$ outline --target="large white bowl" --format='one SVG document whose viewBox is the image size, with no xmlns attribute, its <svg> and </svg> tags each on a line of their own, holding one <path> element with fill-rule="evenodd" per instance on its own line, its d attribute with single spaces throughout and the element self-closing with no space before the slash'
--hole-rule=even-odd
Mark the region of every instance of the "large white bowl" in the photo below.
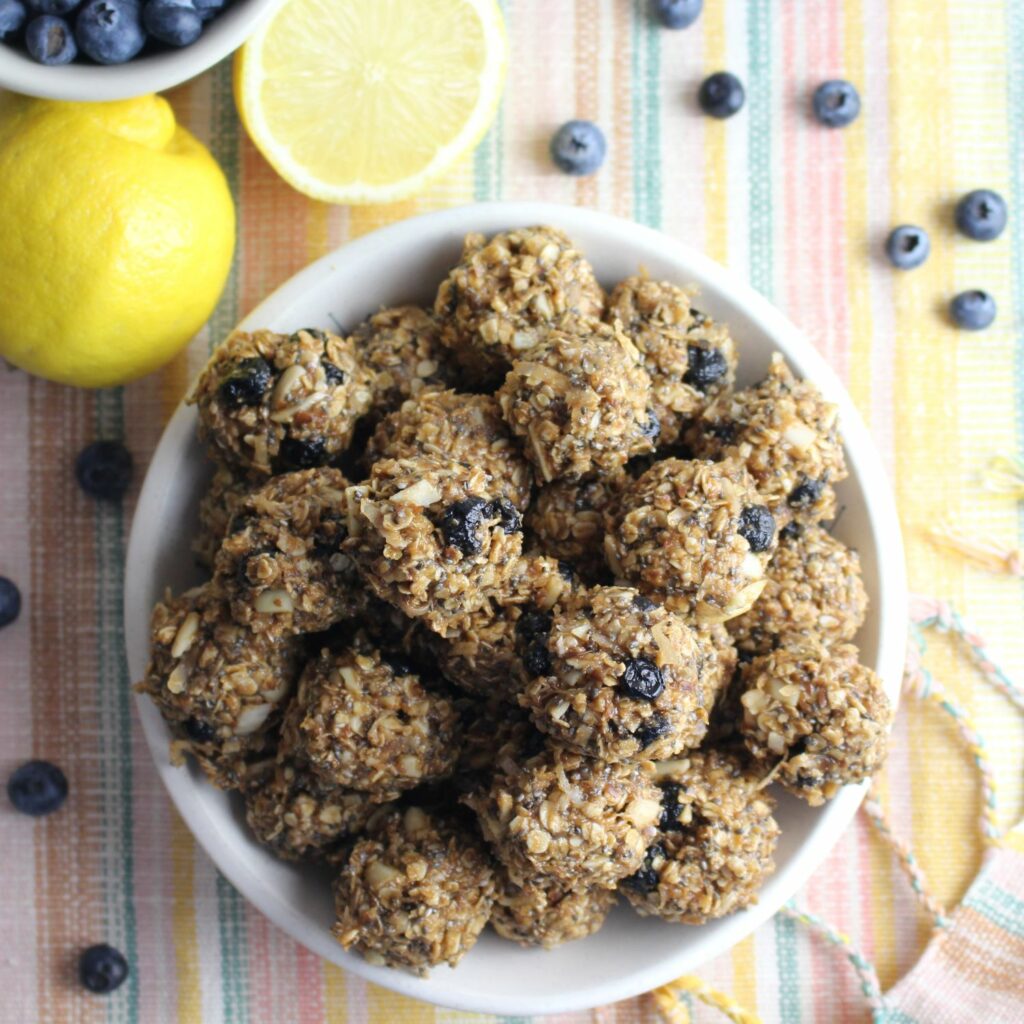
<svg viewBox="0 0 1024 1024">
<path fill-rule="evenodd" d="M 304 326 L 353 325 L 378 307 L 412 301 L 428 303 L 447 269 L 458 259 L 463 234 L 544 223 L 564 229 L 589 257 L 606 287 L 644 266 L 651 275 L 701 287 L 700 307 L 730 325 L 739 350 L 741 382 L 752 381 L 765 371 L 771 351 L 781 350 L 797 372 L 816 382 L 827 397 L 839 405 L 851 477 L 837 488 L 845 511 L 835 532 L 859 551 L 872 606 L 859 640 L 865 662 L 881 674 L 891 700 L 897 700 L 904 653 L 906 595 L 902 543 L 890 488 L 864 424 L 835 375 L 790 322 L 748 286 L 705 257 L 648 228 L 583 209 L 528 202 L 473 205 L 410 219 L 372 233 L 321 259 L 289 281 L 248 316 L 241 326 L 288 331 Z M 755 907 L 701 927 L 678 926 L 637 916 L 621 906 L 596 936 L 549 951 L 527 951 L 487 933 L 456 969 L 437 968 L 425 979 L 373 966 L 343 951 L 330 935 L 332 908 L 326 877 L 277 861 L 248 836 L 238 802 L 206 783 L 197 770 L 171 767 L 168 758 L 169 733 L 153 703 L 140 696 L 137 707 L 157 769 L 185 822 L 226 877 L 275 923 L 314 952 L 374 982 L 407 995 L 454 1008 L 502 1014 L 536 1014 L 586 1008 L 627 998 L 688 972 L 735 944 L 771 915 L 803 883 L 840 837 L 864 797 L 863 787 L 849 787 L 819 810 L 779 792 L 778 819 L 782 829 L 774 873 Z M 128 552 L 125 598 L 127 649 L 132 678 L 142 678 L 147 658 L 149 610 L 168 584 L 178 591 L 197 580 L 189 554 L 199 495 L 209 472 L 195 437 L 196 411 L 181 405 L 173 417 L 152 459 L 135 515 Z"/>
<path fill-rule="evenodd" d="M 199 39 L 190 46 L 148 54 L 119 65 L 103 65 L 75 62 L 61 66 L 44 66 L 34 61 L 18 47 L 0 43 L 0 86 L 22 94 L 53 99 L 77 101 L 107 101 L 128 98 L 169 89 L 198 75 L 239 47 L 263 19 L 287 0 L 237 0 L 225 12 L 208 23 Z"/>
</svg>

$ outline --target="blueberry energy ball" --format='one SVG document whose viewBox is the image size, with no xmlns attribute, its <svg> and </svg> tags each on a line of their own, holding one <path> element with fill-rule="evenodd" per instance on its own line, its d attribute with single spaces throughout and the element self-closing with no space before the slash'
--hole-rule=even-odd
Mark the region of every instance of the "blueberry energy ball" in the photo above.
<svg viewBox="0 0 1024 1024">
<path fill-rule="evenodd" d="M 688 293 L 675 285 L 636 275 L 619 283 L 610 296 L 605 318 L 610 323 L 618 322 L 639 351 L 652 383 L 651 405 L 661 427 L 657 443 L 661 448 L 678 442 L 686 424 L 699 415 L 713 399 L 731 389 L 737 362 L 736 352 L 728 330 L 692 308 Z"/>
<path fill-rule="evenodd" d="M 530 352 L 544 337 L 548 328 L 566 316 L 600 317 L 605 299 L 590 265 L 563 233 L 548 226 L 515 230 L 495 235 L 489 242 L 480 233 L 465 236 L 462 259 L 440 286 L 433 309 L 441 322 L 441 342 L 453 352 L 469 383 L 485 391 L 499 385 L 515 359 L 528 358 Z"/>
<path fill-rule="evenodd" d="M 883 763 L 893 711 L 877 675 L 859 663 L 857 648 L 848 643 L 827 647 L 816 637 L 791 636 L 780 648 L 745 665 L 741 678 L 746 688 L 740 699 L 743 709 L 741 731 L 747 748 L 754 757 L 774 764 L 774 778 L 790 791 L 815 806 L 834 796 L 841 786 L 870 777 Z"/>
<path fill-rule="evenodd" d="M 682 618 L 637 592 L 626 587 L 598 587 L 570 599 L 566 608 L 554 616 L 547 644 L 550 655 L 550 673 L 529 683 L 519 703 L 531 711 L 535 724 L 557 742 L 606 761 L 661 760 L 697 746 L 705 734 L 715 691 L 702 683 L 696 638 Z"/>
<path fill-rule="evenodd" d="M 216 350 L 188 401 L 198 406 L 200 436 L 215 459 L 244 472 L 261 474 L 311 468 L 329 463 L 347 450 L 356 421 L 369 410 L 373 396 L 373 375 L 357 360 L 353 343 L 323 331 L 311 329 L 285 335 L 264 331 L 234 333 Z"/>
<path fill-rule="evenodd" d="M 563 477 L 577 479 L 592 473 L 612 473 L 622 468 L 631 457 L 653 451 L 658 426 L 650 408 L 650 380 L 631 341 L 620 329 L 591 319 L 572 319 L 551 330 L 514 363 L 497 395 L 503 412 L 513 432 L 522 439 L 526 456 L 532 461 L 538 480 L 544 483 Z"/>
<path fill-rule="evenodd" d="M 417 675 L 389 665 L 364 637 L 357 636 L 351 647 L 335 652 L 325 649 L 307 665 L 300 678 L 297 695 L 288 710 L 281 741 L 282 752 L 309 766 L 326 783 L 367 792 L 376 803 L 396 799 L 401 792 L 450 773 L 458 756 L 459 723 L 454 705 L 447 699 L 426 689 Z"/>
<path fill-rule="evenodd" d="M 713 750 L 657 765 L 658 781 L 663 800 L 658 836 L 648 850 L 643 867 L 620 884 L 620 890 L 639 913 L 696 925 L 727 914 L 756 902 L 757 891 L 774 868 L 772 856 L 780 830 L 772 816 L 773 800 L 759 789 L 759 776 L 745 771 L 737 759 Z"/>
<path fill-rule="evenodd" d="M 408 401 L 381 422 L 367 445 L 365 458 L 368 465 L 378 460 L 415 457 L 423 454 L 483 468 L 495 494 L 508 500 L 519 509 L 524 510 L 530 502 L 533 479 L 531 468 L 502 417 L 501 408 L 491 396 L 463 394 L 448 390 L 423 393 L 417 399 Z"/>
<path fill-rule="evenodd" d="M 296 644 L 255 634 L 233 620 L 226 602 L 210 583 L 175 598 L 168 597 L 154 607 L 151 636 L 151 657 L 146 676 L 137 688 L 152 698 L 176 738 L 172 749 L 177 758 L 186 751 L 192 754 L 215 784 L 225 789 L 245 786 L 253 763 L 273 757 L 274 730 L 287 696 L 293 691 L 298 668 Z"/>
<path fill-rule="evenodd" d="M 359 585 L 351 558 L 341 550 L 347 537 L 345 507 L 346 480 L 339 470 L 324 468 L 275 476 L 240 504 L 215 559 L 215 582 L 228 598 L 235 620 L 256 632 L 280 634 L 322 631 L 340 620 L 353 617 L 365 605 L 365 595 Z"/>
<path fill-rule="evenodd" d="M 240 509 L 245 500 L 263 481 L 257 482 L 235 474 L 232 470 L 224 466 L 218 466 L 199 504 L 199 530 L 193 542 L 192 549 L 199 564 L 208 569 L 212 569 L 214 560 L 234 516 Z"/>
<path fill-rule="evenodd" d="M 457 825 L 430 816 L 417 806 L 388 816 L 369 836 L 356 842 L 335 883 L 337 920 L 332 932 L 344 948 L 356 948 L 369 963 L 410 969 L 422 974 L 429 967 L 444 963 L 454 966 L 475 943 L 491 914 L 494 886 L 489 857 L 474 836 Z"/>
<path fill-rule="evenodd" d="M 623 492 L 605 538 L 605 554 L 617 577 L 625 579 L 644 592 L 704 622 L 721 622 L 749 610 L 765 586 L 764 570 L 776 546 L 775 524 L 742 464 L 735 460 L 717 462 L 667 459 L 657 462 Z"/>
</svg>

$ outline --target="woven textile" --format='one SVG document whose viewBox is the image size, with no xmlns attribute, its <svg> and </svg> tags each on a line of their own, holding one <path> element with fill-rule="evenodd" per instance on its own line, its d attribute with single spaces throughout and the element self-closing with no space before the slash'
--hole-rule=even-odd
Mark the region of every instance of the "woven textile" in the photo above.
<svg viewBox="0 0 1024 1024">
<path fill-rule="evenodd" d="M 110 1022 L 330 1022 L 424 1024 L 478 1019 L 398 998 L 318 961 L 243 902 L 193 842 L 157 782 L 134 715 L 122 649 L 122 566 L 134 493 L 161 429 L 211 346 L 266 294 L 315 257 L 382 224 L 429 209 L 483 199 L 543 199 L 592 206 L 649 224 L 708 253 L 748 279 L 799 324 L 846 381 L 889 467 L 904 522 L 912 589 L 948 599 L 980 628 L 1010 673 L 1024 677 L 1024 590 L 1021 581 L 988 575 L 929 545 L 922 530 L 950 516 L 965 533 L 1020 547 L 1024 523 L 1019 505 L 982 491 L 976 477 L 987 456 L 1024 445 L 1024 3 L 1015 0 L 707 0 L 701 20 L 684 32 L 661 31 L 648 17 L 646 0 L 511 0 L 505 4 L 511 47 L 510 75 L 499 119 L 476 153 L 418 201 L 367 209 L 332 208 L 307 200 L 281 182 L 245 138 L 233 109 L 230 66 L 222 65 L 171 95 L 179 118 L 209 145 L 227 174 L 238 203 L 240 235 L 234 271 L 208 331 L 165 371 L 124 389 L 86 393 L 0 372 L 0 573 L 19 582 L 26 602 L 21 619 L 0 634 L 0 772 L 34 755 L 55 761 L 69 776 L 72 797 L 58 814 L 35 822 L 0 807 L 0 1021 L 4 1024 Z M 945 717 L 913 702 L 899 716 L 878 798 L 895 826 L 911 842 L 935 893 L 948 908 L 957 905 L 981 866 L 977 777 Z M 767 1022 L 841 1024 L 868 1019 L 857 979 L 841 955 L 781 915 L 699 973 Z M 890 987 L 917 961 L 931 929 L 889 852 L 860 817 L 795 899 L 852 938 Z M 984 734 L 1000 787 L 1005 826 L 1021 816 L 1024 728 L 999 695 L 980 686 L 968 661 L 942 636 L 932 643 L 927 662 Z M 89 501 L 74 485 L 71 467 L 78 448 L 97 437 L 124 437 L 135 455 L 138 480 L 123 510 Z M 591 179 L 561 177 L 546 159 L 546 141 L 557 124 L 575 115 L 599 121 L 609 137 L 608 163 Z M 959 194 L 976 187 L 993 187 L 1009 199 L 1011 224 L 999 241 L 982 245 L 953 234 L 951 208 Z M 122 948 L 133 966 L 129 982 L 110 998 L 79 992 L 73 975 L 77 950 L 99 940 Z M 822 129 L 809 115 L 809 93 L 829 77 L 847 77 L 861 88 L 863 116 L 843 131 Z M 748 104 L 727 123 L 702 117 L 694 99 L 701 76 L 726 67 L 745 80 Z M 942 315 L 950 295 L 966 287 L 986 287 L 1000 303 L 997 323 L 982 335 L 957 332 Z M 919 223 L 932 233 L 932 257 L 919 271 L 896 273 L 879 253 L 890 225 Z M 635 1024 L 659 1019 L 652 999 L 555 1019 Z M 693 1004 L 695 1021 L 719 1020 L 716 1010 Z"/>
</svg>

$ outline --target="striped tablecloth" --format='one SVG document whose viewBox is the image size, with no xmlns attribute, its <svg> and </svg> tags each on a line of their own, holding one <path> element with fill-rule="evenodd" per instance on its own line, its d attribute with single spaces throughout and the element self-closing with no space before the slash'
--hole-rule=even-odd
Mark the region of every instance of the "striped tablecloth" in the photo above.
<svg viewBox="0 0 1024 1024">
<path fill-rule="evenodd" d="M 0 770 L 37 755 L 65 767 L 72 795 L 62 812 L 37 822 L 0 807 L 0 1020 L 7 1022 L 426 1022 L 470 1019 L 392 996 L 316 960 L 244 903 L 196 847 L 159 786 L 135 720 L 122 648 L 121 591 L 131 496 L 122 509 L 98 506 L 76 490 L 71 469 L 76 450 L 95 437 L 125 437 L 141 475 L 162 428 L 209 346 L 272 289 L 317 256 L 377 226 L 421 211 L 477 199 L 540 198 L 601 208 L 658 227 L 743 273 L 802 327 L 847 382 L 889 467 L 903 517 L 912 588 L 950 600 L 983 631 L 1008 667 L 1024 676 L 1024 591 L 1020 581 L 987 575 L 929 547 L 921 530 L 951 516 L 970 534 L 1021 544 L 1021 508 L 979 490 L 977 472 L 990 453 L 1021 448 L 1024 431 L 1024 3 L 1012 0 L 708 0 L 701 20 L 685 33 L 658 30 L 643 0 L 507 0 L 512 63 L 501 116 L 474 156 L 418 201 L 367 209 L 332 208 L 304 199 L 281 182 L 248 142 L 236 118 L 226 63 L 172 95 L 179 117 L 211 147 L 227 174 L 239 205 L 240 237 L 234 272 L 207 333 L 165 371 L 126 388 L 88 394 L 12 373 L 0 376 L 0 573 L 19 581 L 27 603 L 20 621 L 0 634 Z M 880 794 L 898 829 L 913 842 L 937 895 L 955 905 L 980 866 L 977 779 L 946 721 L 927 707 L 901 711 Z M 789 919 L 776 918 L 700 973 L 767 1021 L 836 1023 L 866 1019 L 857 981 L 844 960 Z M 890 986 L 918 959 L 929 931 L 889 853 L 859 819 L 797 898 L 856 940 Z M 975 717 L 999 774 L 1004 823 L 1021 814 L 1022 724 L 1001 698 L 980 686 L 972 668 L 941 638 L 933 642 L 928 663 Z M 553 127 L 574 115 L 599 121 L 609 137 L 609 159 L 599 175 L 579 181 L 556 174 L 544 154 Z M 985 246 L 954 235 L 950 208 L 960 194 L 979 185 L 998 189 L 1011 203 L 1010 229 Z M 124 949 L 133 967 L 129 982 L 111 998 L 84 995 L 73 981 L 76 951 L 99 940 Z M 860 86 L 864 114 L 846 131 L 824 130 L 808 116 L 810 89 L 828 77 L 846 77 Z M 693 97 L 702 75 L 726 67 L 746 82 L 747 106 L 727 123 L 701 117 Z M 889 226 L 910 221 L 930 230 L 934 252 L 922 270 L 897 274 L 879 256 Z M 977 336 L 953 330 L 942 315 L 951 293 L 983 285 L 1000 303 L 996 326 Z M 654 1021 L 657 1011 L 649 997 L 562 1020 Z M 712 1020 L 717 1011 L 698 1007 L 697 1020 Z"/>
</svg>

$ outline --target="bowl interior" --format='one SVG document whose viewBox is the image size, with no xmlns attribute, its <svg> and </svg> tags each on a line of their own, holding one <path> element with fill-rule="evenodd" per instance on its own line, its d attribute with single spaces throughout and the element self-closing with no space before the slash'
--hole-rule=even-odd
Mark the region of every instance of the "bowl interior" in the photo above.
<svg viewBox="0 0 1024 1024">
<path fill-rule="evenodd" d="M 766 369 L 772 351 L 781 349 L 797 372 L 815 381 L 830 400 L 838 401 L 851 475 L 838 489 L 843 513 L 835 534 L 859 551 L 872 606 L 858 639 L 864 661 L 880 673 L 895 702 L 902 668 L 905 591 L 901 542 L 889 488 L 864 426 L 837 379 L 793 326 L 762 298 L 712 262 L 657 233 L 617 219 L 578 209 L 528 203 L 477 205 L 412 219 L 359 239 L 306 269 L 251 313 L 242 326 L 289 331 L 305 326 L 348 329 L 380 306 L 431 300 L 437 284 L 459 255 L 462 235 L 469 230 L 491 231 L 544 222 L 565 229 L 588 256 L 605 287 L 645 266 L 650 275 L 700 287 L 699 306 L 730 325 L 739 351 L 741 383 L 753 381 Z M 425 979 L 371 966 L 342 950 L 329 935 L 332 909 L 326 875 L 279 863 L 247 836 L 239 802 L 208 785 L 196 769 L 172 768 L 167 759 L 168 732 L 150 701 L 139 697 L 139 711 L 156 766 L 186 822 L 225 875 L 270 918 L 314 952 L 377 983 L 441 1005 L 484 1012 L 533 1014 L 583 1008 L 630 997 L 682 974 L 730 947 L 778 909 L 834 844 L 862 799 L 863 787 L 849 787 L 827 806 L 816 810 L 780 792 L 777 816 L 783 831 L 776 856 L 777 871 L 766 883 L 757 906 L 701 927 L 678 926 L 639 917 L 621 905 L 597 935 L 550 951 L 527 951 L 487 933 L 456 969 L 437 968 Z M 142 678 L 147 658 L 149 610 L 168 585 L 177 591 L 200 580 L 187 557 L 199 498 L 210 471 L 195 436 L 195 410 L 179 407 L 153 457 L 133 523 L 126 582 L 126 635 L 132 678 Z"/>
</svg>

